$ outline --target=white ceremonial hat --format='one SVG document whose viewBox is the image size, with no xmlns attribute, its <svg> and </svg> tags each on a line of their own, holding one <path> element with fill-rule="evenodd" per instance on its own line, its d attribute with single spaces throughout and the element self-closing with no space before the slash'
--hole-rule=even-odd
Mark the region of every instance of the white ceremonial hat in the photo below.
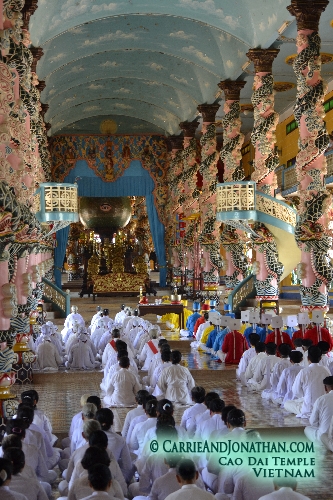
<svg viewBox="0 0 333 500">
<path fill-rule="evenodd" d="M 270 314 L 262 314 L 261 317 L 261 324 L 268 325 L 271 323 L 273 316 Z"/>
<path fill-rule="evenodd" d="M 271 324 L 273 328 L 282 328 L 283 326 L 283 320 L 281 316 L 276 316 L 272 318 Z"/>
<path fill-rule="evenodd" d="M 287 316 L 286 326 L 287 325 L 289 327 L 294 327 L 298 325 L 298 320 L 296 315 L 289 315 L 291 316 Z"/>
<path fill-rule="evenodd" d="M 298 313 L 298 324 L 301 325 L 308 325 L 310 323 L 310 319 L 308 313 L 306 312 L 301 312 L 303 313 Z"/>
<path fill-rule="evenodd" d="M 247 322 L 249 321 L 249 317 L 250 311 L 248 310 L 244 310 L 246 311 L 241 311 L 241 321 Z"/>
</svg>

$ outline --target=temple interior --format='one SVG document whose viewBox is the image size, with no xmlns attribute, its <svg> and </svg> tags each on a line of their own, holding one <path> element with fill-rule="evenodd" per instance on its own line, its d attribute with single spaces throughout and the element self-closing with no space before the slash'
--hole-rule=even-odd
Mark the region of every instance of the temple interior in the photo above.
<svg viewBox="0 0 333 500">
<path fill-rule="evenodd" d="M 329 310 L 333 299 L 333 31 L 333 3 L 328 0 L 147 0 L 128 1 L 120 0 L 0 0 L 0 428 L 3 436 L 5 424 L 16 413 L 20 392 L 34 387 L 40 395 L 40 408 L 47 413 L 59 441 L 67 436 L 72 416 L 79 411 L 81 394 L 99 395 L 103 369 L 71 370 L 64 361 L 56 373 L 36 369 L 36 354 L 30 342 L 38 340 L 46 321 L 52 321 L 61 330 L 74 305 L 88 326 L 98 304 L 114 318 L 123 303 L 146 314 L 145 319 L 158 326 L 172 349 L 182 352 L 182 365 L 189 369 L 197 385 L 218 393 L 225 402 L 245 411 L 247 427 L 280 439 L 287 434 L 299 439 L 309 422 L 271 404 L 257 392 L 249 392 L 236 378 L 237 361 L 229 364 L 191 346 L 192 337 L 180 336 L 193 305 L 215 303 L 217 310 L 235 321 L 214 325 L 238 331 L 243 320 L 255 326 L 265 322 L 262 315 L 281 318 L 272 329 L 295 329 L 311 322 L 333 334 L 333 318 Z M 321 462 L 315 480 L 299 479 L 297 491 L 314 499 L 332 500 L 333 452 L 321 447 Z M 114 407 L 114 430 L 120 434 L 129 407 Z M 170 325 L 163 315 L 173 310 L 185 324 Z M 176 406 L 174 417 L 179 425 L 184 408 Z M 54 485 L 53 497 L 60 496 Z"/>
</svg>

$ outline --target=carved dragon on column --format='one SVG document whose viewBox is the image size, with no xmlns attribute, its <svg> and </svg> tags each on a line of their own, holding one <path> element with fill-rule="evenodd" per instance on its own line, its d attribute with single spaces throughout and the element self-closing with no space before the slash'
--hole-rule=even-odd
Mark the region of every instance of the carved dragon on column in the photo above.
<svg viewBox="0 0 333 500">
<path fill-rule="evenodd" d="M 331 208 L 332 198 L 324 185 L 324 177 L 327 172 L 326 160 L 324 154 L 329 145 L 329 138 L 323 118 L 324 114 L 323 104 L 325 91 L 323 80 L 320 74 L 321 64 L 320 51 L 321 41 L 318 31 L 320 16 L 328 4 L 327 0 L 304 2 L 293 0 L 287 8 L 292 15 L 296 17 L 298 34 L 296 41 L 298 54 L 294 61 L 293 65 L 297 80 L 297 95 L 294 107 L 294 115 L 299 127 L 300 134 L 299 145 L 300 150 L 296 158 L 296 172 L 299 183 L 300 203 L 298 208 L 299 218 L 295 231 L 295 238 L 298 246 L 302 252 L 300 271 L 302 282 L 300 290 L 303 309 L 329 309 L 329 302 L 328 292 L 333 279 L 333 268 L 328 255 L 328 250 L 332 248 L 332 235 L 328 227 L 328 223 L 332 215 Z"/>
<path fill-rule="evenodd" d="M 230 81 L 222 81 L 217 85 L 224 91 L 225 97 L 224 109 L 225 115 L 222 120 L 224 142 L 220 152 L 220 157 L 224 164 L 224 182 L 234 182 L 243 181 L 245 176 L 243 168 L 241 164 L 241 150 L 245 136 L 241 132 L 240 107 L 240 92 L 247 82 L 239 81 Z M 227 254 L 226 273 L 225 280 L 227 288 L 233 290 L 246 276 L 248 264 L 247 258 L 244 252 L 247 239 L 244 232 L 226 223 L 221 234 L 221 243 L 225 249 Z"/>
<path fill-rule="evenodd" d="M 279 49 L 251 49 L 246 56 L 254 63 L 255 73 L 253 92 L 251 100 L 254 107 L 254 125 L 251 136 L 251 140 L 255 150 L 254 171 L 251 177 L 256 183 L 258 190 L 273 197 L 277 184 L 275 170 L 279 163 L 279 159 L 275 149 L 275 131 L 280 116 L 274 111 L 274 98 L 272 68 L 273 62 L 279 52 Z M 278 298 L 278 286 L 284 267 L 278 260 L 278 252 L 273 234 L 262 224 L 256 224 L 251 235 L 254 247 L 257 251 L 257 261 L 253 270 L 256 275 L 257 298 Z"/>
</svg>

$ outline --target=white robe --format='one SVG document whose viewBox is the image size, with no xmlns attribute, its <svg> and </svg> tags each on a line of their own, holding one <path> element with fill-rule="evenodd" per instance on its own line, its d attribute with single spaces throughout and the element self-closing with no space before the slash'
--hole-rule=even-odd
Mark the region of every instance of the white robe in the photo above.
<svg viewBox="0 0 333 500">
<path fill-rule="evenodd" d="M 190 394 L 192 388 L 195 387 L 195 383 L 190 371 L 186 368 L 178 364 L 169 367 L 163 371 L 157 385 L 165 396 L 165 398 L 177 403 L 188 405 L 192 405 L 192 400 Z"/>
<path fill-rule="evenodd" d="M 191 407 L 185 410 L 182 416 L 181 422 L 181 426 L 187 431 L 190 437 L 194 435 L 196 427 L 195 422 L 195 417 L 198 415 L 202 414 L 206 411 L 207 407 L 204 403 L 196 403 Z"/>
<path fill-rule="evenodd" d="M 138 405 L 136 409 L 135 407 L 134 409 L 129 411 L 126 415 L 122 430 L 121 435 L 126 439 L 131 423 L 135 417 L 140 416 L 145 414 L 144 410 L 142 405 Z"/>
<path fill-rule="evenodd" d="M 257 365 L 252 379 L 248 380 L 248 388 L 257 391 L 261 391 L 265 389 L 270 389 L 270 375 L 275 365 L 279 360 L 278 356 L 272 355 L 267 355 L 266 353 L 265 357 L 260 359 Z"/>
<path fill-rule="evenodd" d="M 291 365 L 289 358 L 280 358 L 278 362 L 276 363 L 270 376 L 270 389 L 264 390 L 261 396 L 268 399 L 272 398 L 273 399 L 277 397 L 277 387 L 282 373 L 284 369 L 290 367 Z"/>
<path fill-rule="evenodd" d="M 52 342 L 48 341 L 44 341 L 38 346 L 37 351 L 37 362 L 40 370 L 46 369 L 54 371 L 58 371 L 58 365 L 62 364 L 62 360 L 56 348 Z"/>
<path fill-rule="evenodd" d="M 141 385 L 139 385 L 135 376 L 127 369 L 121 368 L 118 372 L 114 373 L 109 382 L 104 399 L 104 403 L 108 406 L 112 405 L 119 406 L 134 406 L 136 402 L 135 401 L 135 396 L 137 392 L 141 389 Z"/>
<path fill-rule="evenodd" d="M 333 389 L 330 392 L 320 397 L 315 401 L 311 415 L 309 419 L 310 425 L 304 429 L 305 435 L 312 441 L 320 441 L 321 435 L 328 432 L 332 418 L 333 412 Z"/>
<path fill-rule="evenodd" d="M 267 353 L 263 352 L 259 352 L 261 353 L 256 354 L 250 361 L 246 369 L 244 376 L 244 384 L 246 385 L 248 381 L 249 380 L 253 378 L 257 365 L 261 359 L 265 357 Z"/>
<path fill-rule="evenodd" d="M 141 363 L 144 363 L 141 369 L 144 371 L 149 369 L 150 363 L 151 363 L 153 358 L 156 353 L 154 353 L 148 343 L 147 342 L 138 358 Z M 159 340 L 157 339 L 152 339 L 151 341 L 157 350 L 158 350 L 158 344 Z"/>
<path fill-rule="evenodd" d="M 78 369 L 94 369 L 99 364 L 95 360 L 92 350 L 88 344 L 80 340 L 75 344 L 73 345 L 69 353 L 68 357 L 68 361 L 65 365 L 69 368 Z"/>
<path fill-rule="evenodd" d="M 236 378 L 241 379 L 241 375 L 245 373 L 248 365 L 251 360 L 255 355 L 256 357 L 255 347 L 250 347 L 252 348 L 246 350 L 243 354 L 241 358 L 238 366 L 236 370 Z"/>
<path fill-rule="evenodd" d="M 292 389 L 293 384 L 297 375 L 304 368 L 299 364 L 294 364 L 289 367 L 285 368 L 282 372 L 277 388 L 276 393 L 276 398 L 282 398 L 281 404 L 284 404 L 284 402 L 293 398 Z"/>
<path fill-rule="evenodd" d="M 311 500 L 310 498 L 303 495 L 295 491 L 288 487 L 283 487 L 278 490 L 271 493 L 269 493 L 259 498 L 259 500 Z"/>
</svg>

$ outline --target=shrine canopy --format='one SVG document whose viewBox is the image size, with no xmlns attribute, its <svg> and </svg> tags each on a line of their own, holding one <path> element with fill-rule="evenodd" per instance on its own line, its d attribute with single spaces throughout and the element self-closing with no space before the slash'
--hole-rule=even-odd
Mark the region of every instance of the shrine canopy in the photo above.
<svg viewBox="0 0 333 500">
<path fill-rule="evenodd" d="M 128 168 L 124 171 L 123 175 L 113 182 L 104 182 L 101 178 L 97 176 L 93 170 L 89 168 L 87 161 L 83 160 L 78 160 L 73 168 L 64 179 L 65 182 L 78 182 L 78 196 L 97 197 L 144 196 L 146 200 L 147 212 L 153 241 L 160 269 L 160 286 L 165 286 L 166 282 L 166 261 L 164 241 L 164 237 L 165 231 L 164 226 L 159 219 L 154 202 L 153 192 L 155 185 L 148 171 L 143 168 L 140 160 L 132 160 Z M 55 265 L 59 267 L 62 265 L 67 243 L 68 231 L 62 230 L 57 233 L 58 246 L 55 250 L 58 264 Z M 61 274 L 56 280 L 59 287 L 59 277 L 61 282 Z"/>
</svg>

